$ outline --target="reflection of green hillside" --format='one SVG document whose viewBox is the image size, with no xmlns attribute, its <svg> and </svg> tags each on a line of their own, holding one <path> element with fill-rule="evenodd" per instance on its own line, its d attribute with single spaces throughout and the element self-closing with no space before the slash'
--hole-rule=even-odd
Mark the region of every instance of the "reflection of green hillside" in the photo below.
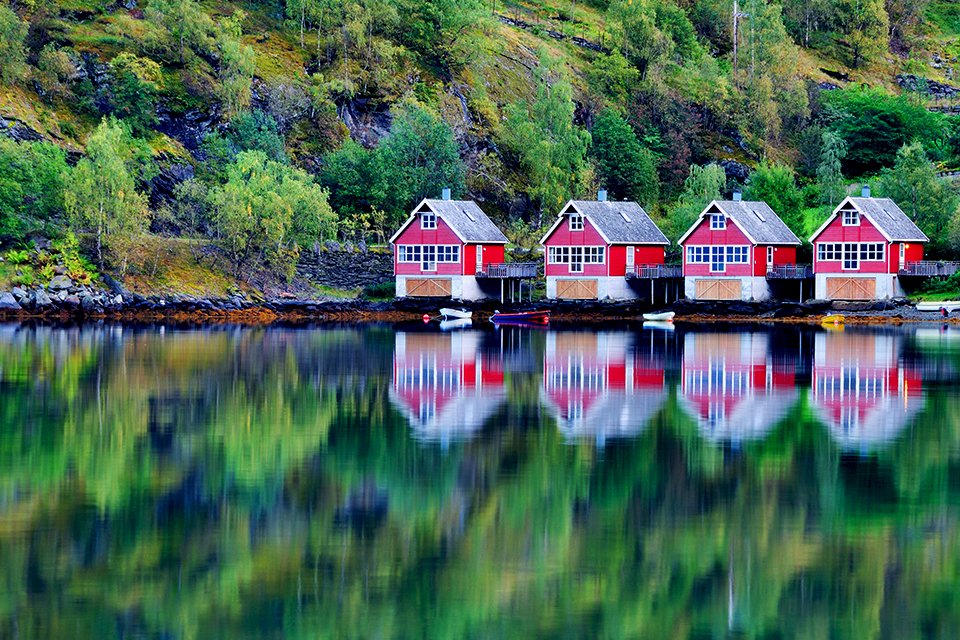
<svg viewBox="0 0 960 640">
<path fill-rule="evenodd" d="M 906 436 L 870 457 L 854 459 L 838 450 L 802 393 L 797 403 L 765 437 L 733 449 L 705 441 L 674 391 L 638 439 L 569 445 L 539 401 L 540 370 L 508 375 L 508 402 L 476 438 L 442 447 L 419 443 L 389 401 L 392 332 L 350 329 L 330 331 L 129 332 L 120 340 L 104 332 L 77 332 L 52 340 L 40 331 L 0 346 L 0 637 L 340 638 L 587 637 L 612 638 L 708 637 L 785 638 L 949 637 L 960 625 L 960 395 L 948 387 L 929 388 L 923 412 Z"/>
</svg>

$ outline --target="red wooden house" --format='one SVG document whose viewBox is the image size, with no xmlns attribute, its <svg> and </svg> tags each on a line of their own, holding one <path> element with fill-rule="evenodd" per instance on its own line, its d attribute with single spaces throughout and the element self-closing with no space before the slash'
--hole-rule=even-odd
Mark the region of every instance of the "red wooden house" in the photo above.
<svg viewBox="0 0 960 640">
<path fill-rule="evenodd" d="M 540 241 L 545 248 L 546 294 L 548 298 L 587 299 L 630 299 L 640 297 L 629 285 L 627 277 L 633 275 L 637 267 L 663 265 L 665 249 L 669 241 L 638 203 L 606 200 L 606 191 L 600 191 L 597 201 L 569 201 L 562 209 L 555 223 Z"/>
<path fill-rule="evenodd" d="M 862 197 L 847 197 L 809 240 L 814 246 L 815 295 L 821 299 L 853 299 L 858 300 L 881 299 L 905 295 L 897 275 L 908 263 L 922 260 L 927 237 L 891 199 L 870 197 L 869 187 L 863 187 Z"/>
<path fill-rule="evenodd" d="M 400 332 L 396 333 L 391 400 L 407 418 L 417 437 L 424 440 L 445 442 L 469 437 L 480 430 L 506 399 L 506 393 L 503 366 L 499 359 L 481 353 L 480 343 L 484 333 L 476 331 L 458 331 L 450 333 L 426 333 Z"/>
<path fill-rule="evenodd" d="M 696 420 L 702 436 L 709 441 L 736 444 L 762 438 L 785 418 L 798 399 L 794 367 L 787 363 L 777 363 L 771 358 L 769 340 L 765 333 L 690 333 L 685 335 L 681 375 L 681 391 L 682 405 Z"/>
<path fill-rule="evenodd" d="M 411 215 L 389 241 L 394 245 L 394 268 L 397 297 L 451 297 L 456 299 L 473 300 L 487 297 L 478 282 L 477 275 L 487 264 L 504 262 L 504 248 L 508 240 L 475 202 L 450 200 L 448 188 L 443 190 L 443 200 L 426 199 L 416 206 Z"/>
<path fill-rule="evenodd" d="M 762 300 L 771 296 L 766 276 L 776 267 L 796 266 L 796 249 L 801 243 L 797 237 L 765 202 L 739 200 L 739 193 L 734 193 L 734 201 L 712 201 L 703 211 L 697 220 L 678 242 L 683 247 L 683 273 L 685 280 L 685 294 L 687 298 L 703 300 Z"/>
<path fill-rule="evenodd" d="M 568 439 L 589 438 L 602 445 L 607 439 L 636 436 L 659 411 L 666 400 L 664 362 L 652 352 L 641 353 L 633 348 L 633 334 L 622 332 L 549 332 L 547 336 L 544 364 L 543 399 L 556 417 L 560 429 Z"/>
<path fill-rule="evenodd" d="M 833 438 L 842 449 L 864 451 L 890 443 L 924 407 L 922 372 L 905 365 L 900 356 L 902 336 L 886 333 L 835 333 L 826 332 L 815 335 L 812 403 L 816 412 L 826 424 Z"/>
</svg>

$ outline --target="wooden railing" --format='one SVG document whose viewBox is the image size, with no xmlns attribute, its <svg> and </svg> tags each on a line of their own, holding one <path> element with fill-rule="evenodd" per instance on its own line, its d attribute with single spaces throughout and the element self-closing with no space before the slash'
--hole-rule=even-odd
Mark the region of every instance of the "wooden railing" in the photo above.
<svg viewBox="0 0 960 640">
<path fill-rule="evenodd" d="M 678 265 L 668 265 L 657 264 L 653 265 L 636 265 L 632 267 L 627 267 L 626 274 L 626 278 L 649 279 L 676 278 L 682 277 L 682 267 Z"/>
<path fill-rule="evenodd" d="M 508 278 L 537 278 L 539 271 L 539 263 L 533 262 L 525 263 L 492 263 L 483 265 L 481 270 L 476 273 L 476 277 L 497 278 L 505 279 Z"/>
<path fill-rule="evenodd" d="M 906 276 L 924 276 L 928 277 L 939 276 L 949 276 L 960 271 L 960 262 L 942 261 L 915 261 L 907 262 L 898 272 L 899 275 Z"/>
<path fill-rule="evenodd" d="M 771 279 L 803 279 L 812 278 L 814 274 L 811 265 L 798 264 L 796 265 L 775 265 L 768 267 L 766 278 Z"/>
</svg>

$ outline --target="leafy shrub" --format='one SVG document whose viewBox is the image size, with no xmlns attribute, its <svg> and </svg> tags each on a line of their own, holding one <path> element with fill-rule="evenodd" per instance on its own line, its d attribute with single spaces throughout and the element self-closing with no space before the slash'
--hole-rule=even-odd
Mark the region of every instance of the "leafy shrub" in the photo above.
<svg viewBox="0 0 960 640">
<path fill-rule="evenodd" d="M 19 250 L 12 250 L 7 253 L 7 259 L 11 264 L 18 265 L 27 264 L 30 260 L 30 251 L 27 249 L 23 249 Z"/>
<path fill-rule="evenodd" d="M 366 286 L 361 293 L 361 298 L 369 300 L 377 300 L 390 299 L 396 296 L 395 281 L 388 281 L 382 283 Z"/>
</svg>

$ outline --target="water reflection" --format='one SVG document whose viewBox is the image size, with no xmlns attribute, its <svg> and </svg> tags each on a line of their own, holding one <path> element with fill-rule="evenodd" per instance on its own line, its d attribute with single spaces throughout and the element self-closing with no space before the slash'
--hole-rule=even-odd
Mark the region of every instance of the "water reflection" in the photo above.
<svg viewBox="0 0 960 640">
<path fill-rule="evenodd" d="M 833 438 L 842 449 L 864 452 L 892 442 L 925 407 L 921 372 L 903 363 L 901 356 L 904 339 L 903 334 L 866 332 L 854 333 L 823 332 L 815 336 L 812 403 L 819 416 L 826 423 Z"/>
<path fill-rule="evenodd" d="M 765 333 L 689 333 L 684 336 L 681 395 L 683 408 L 694 417 L 704 438 L 712 442 L 728 442 L 736 446 L 741 442 L 763 438 L 783 419 L 799 398 L 793 363 L 773 359 L 769 335 Z"/>
<path fill-rule="evenodd" d="M 59 328 L 0 325 L 0 638 L 602 637 L 607 638 L 950 638 L 960 627 L 960 352 L 943 336 L 906 330 L 831 333 L 788 327 L 757 330 L 595 331 L 475 330 L 449 333 L 375 326 L 259 329 L 96 326 Z"/>
<path fill-rule="evenodd" d="M 543 369 L 543 399 L 558 421 L 560 429 L 568 439 L 591 438 L 601 447 L 610 438 L 633 437 L 639 435 L 654 415 L 659 412 L 666 399 L 664 362 L 647 342 L 640 350 L 629 332 L 555 332 L 547 335 Z"/>
<path fill-rule="evenodd" d="M 506 399 L 502 353 L 493 354 L 481 352 L 481 345 L 486 333 L 465 330 L 448 333 L 424 333 L 396 332 L 391 400 L 407 418 L 416 437 L 425 441 L 436 440 L 446 443 L 452 440 L 466 438 L 480 430 Z"/>
</svg>

